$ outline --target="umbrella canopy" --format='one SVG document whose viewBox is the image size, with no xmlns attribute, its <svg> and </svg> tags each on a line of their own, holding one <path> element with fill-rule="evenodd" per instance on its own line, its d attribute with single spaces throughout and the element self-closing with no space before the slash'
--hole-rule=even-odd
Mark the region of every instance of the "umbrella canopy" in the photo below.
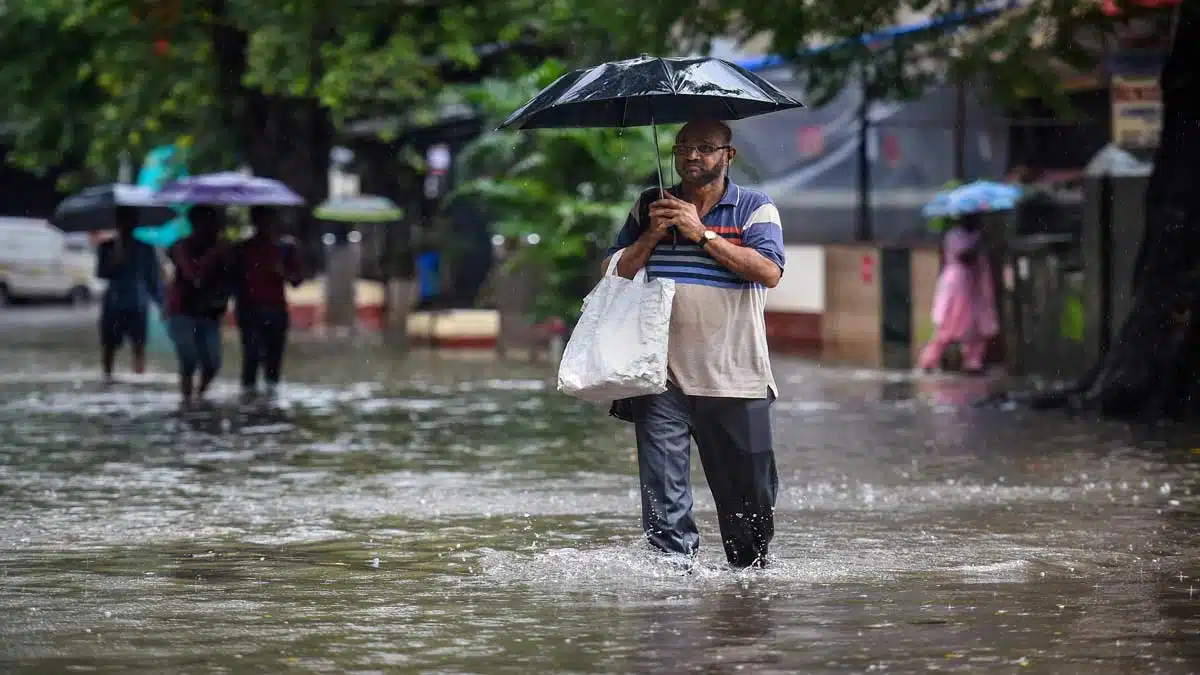
<svg viewBox="0 0 1200 675">
<path fill-rule="evenodd" d="M 922 209 L 922 215 L 928 218 L 939 217 L 956 217 L 971 214 L 1014 209 L 1022 194 L 1022 190 L 1019 186 L 985 181 L 977 181 L 939 193 L 927 204 Z"/>
<path fill-rule="evenodd" d="M 729 61 L 710 57 L 665 58 L 643 55 L 637 58 L 603 64 L 592 68 L 575 70 L 562 76 L 513 113 L 500 125 L 500 129 L 575 128 L 654 126 L 659 189 L 664 189 L 657 125 L 686 122 L 696 119 L 736 120 L 804 106 L 770 83 Z"/>
<path fill-rule="evenodd" d="M 237 172 L 222 172 L 210 174 L 203 174 L 177 179 L 164 186 L 157 194 L 158 199 L 163 202 L 223 206 L 300 206 L 305 203 L 303 198 L 278 180 L 252 176 Z"/>
<path fill-rule="evenodd" d="M 55 226 L 67 232 L 81 232 L 116 229 L 115 213 L 118 206 L 134 207 L 138 213 L 138 222 L 142 225 L 158 225 L 175 217 L 175 213 L 150 189 L 133 185 L 115 183 L 90 187 L 64 200 L 57 206 L 52 220 Z"/>
<path fill-rule="evenodd" d="M 644 55 L 638 58 L 608 63 L 565 74 L 512 114 L 500 125 L 501 129 L 620 127 L 681 123 L 696 119 L 736 120 L 804 106 L 765 80 L 738 66 L 721 59 L 706 57 L 661 58 Z"/>
<path fill-rule="evenodd" d="M 399 220 L 405 212 L 391 200 L 380 196 L 361 195 L 361 196 L 335 197 L 320 204 L 314 211 L 315 217 L 323 220 L 350 223 L 379 223 Z"/>
</svg>

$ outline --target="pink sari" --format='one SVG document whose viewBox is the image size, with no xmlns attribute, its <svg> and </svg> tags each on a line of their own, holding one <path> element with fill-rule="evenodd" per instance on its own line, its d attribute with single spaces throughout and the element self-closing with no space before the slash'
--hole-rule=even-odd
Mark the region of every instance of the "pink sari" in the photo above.
<svg viewBox="0 0 1200 675">
<path fill-rule="evenodd" d="M 970 262 L 960 261 L 960 256 L 966 251 L 979 250 L 980 234 L 955 226 L 946 234 L 944 242 L 945 265 L 939 277 L 932 310 L 932 318 L 936 328 L 935 335 L 921 354 L 920 368 L 934 368 L 940 361 L 943 350 L 952 342 L 958 342 L 963 349 L 964 367 L 968 370 L 978 370 L 982 368 L 988 340 L 1000 332 L 990 266 L 983 250 Z"/>
</svg>

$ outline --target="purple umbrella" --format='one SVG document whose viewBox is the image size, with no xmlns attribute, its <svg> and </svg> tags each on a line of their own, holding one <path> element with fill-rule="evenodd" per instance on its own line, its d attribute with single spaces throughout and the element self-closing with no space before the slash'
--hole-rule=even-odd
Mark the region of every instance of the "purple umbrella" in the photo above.
<svg viewBox="0 0 1200 675">
<path fill-rule="evenodd" d="M 280 181 L 247 175 L 237 172 L 222 172 L 210 174 L 203 174 L 178 179 L 167 184 L 157 194 L 158 199 L 164 202 L 224 206 L 301 206 L 306 203 L 303 198 Z"/>
</svg>

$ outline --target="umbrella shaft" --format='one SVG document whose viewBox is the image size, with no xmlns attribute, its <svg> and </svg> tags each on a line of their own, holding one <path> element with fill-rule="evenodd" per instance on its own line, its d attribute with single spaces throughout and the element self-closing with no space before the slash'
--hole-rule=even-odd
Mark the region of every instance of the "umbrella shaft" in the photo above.
<svg viewBox="0 0 1200 675">
<path fill-rule="evenodd" d="M 661 160 L 661 153 L 658 134 L 656 125 L 651 117 L 652 132 L 654 141 L 656 158 L 656 165 L 658 176 L 658 185 L 660 193 L 660 199 L 665 198 Z M 675 226 L 671 226 L 672 238 L 672 248 L 677 247 L 678 239 L 678 231 Z"/>
<path fill-rule="evenodd" d="M 651 122 L 656 158 L 656 164 L 658 180 L 658 185 L 660 192 L 660 198 L 664 198 L 663 172 L 661 162 L 661 153 L 657 128 L 652 116 Z"/>
</svg>

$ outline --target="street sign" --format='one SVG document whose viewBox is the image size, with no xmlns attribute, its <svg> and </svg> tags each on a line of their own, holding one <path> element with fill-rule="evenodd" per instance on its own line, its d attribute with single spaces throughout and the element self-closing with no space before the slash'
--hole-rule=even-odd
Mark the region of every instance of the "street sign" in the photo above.
<svg viewBox="0 0 1200 675">
<path fill-rule="evenodd" d="M 1130 50 L 1113 58 L 1110 93 L 1111 97 L 1112 141 L 1119 148 L 1149 150 L 1158 145 L 1162 124 L 1162 105 L 1159 78 L 1162 62 L 1162 53 L 1156 50 Z"/>
</svg>

